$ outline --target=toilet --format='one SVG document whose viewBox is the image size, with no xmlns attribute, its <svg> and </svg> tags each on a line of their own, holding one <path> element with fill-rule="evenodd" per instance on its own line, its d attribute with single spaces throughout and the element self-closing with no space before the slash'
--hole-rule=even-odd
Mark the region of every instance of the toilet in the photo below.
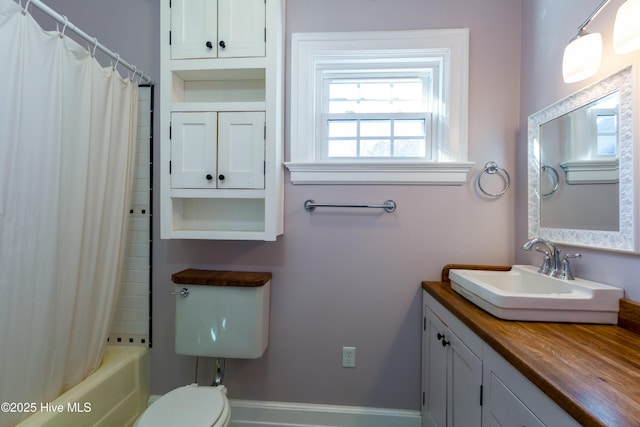
<svg viewBox="0 0 640 427">
<path fill-rule="evenodd" d="M 195 356 L 214 357 L 216 361 L 228 358 L 254 359 L 262 356 L 268 344 L 270 287 L 271 273 L 217 271 L 188 269 L 172 275 L 176 305 L 175 328 L 175 350 L 178 354 Z M 135 427 L 181 426 L 188 427 L 224 427 L 229 425 L 231 414 L 226 387 L 221 384 L 222 374 L 216 371 L 216 385 L 211 386 L 187 385 L 175 389 L 162 396 L 149 406 L 136 422 Z"/>
</svg>

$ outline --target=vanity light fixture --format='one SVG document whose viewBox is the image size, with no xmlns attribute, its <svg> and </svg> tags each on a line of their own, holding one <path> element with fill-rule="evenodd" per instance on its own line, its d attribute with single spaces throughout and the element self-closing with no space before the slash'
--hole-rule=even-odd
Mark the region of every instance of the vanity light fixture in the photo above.
<svg viewBox="0 0 640 427">
<path fill-rule="evenodd" d="M 566 83 L 573 83 L 587 78 L 595 74 L 598 70 L 600 65 L 602 53 L 602 37 L 600 33 L 588 33 L 583 27 L 579 34 L 575 36 L 569 44 L 565 47 L 563 58 L 563 78 Z"/>
<path fill-rule="evenodd" d="M 602 36 L 598 33 L 587 33 L 586 28 L 591 22 L 611 0 L 604 0 L 600 4 L 583 24 L 579 26 L 577 34 L 565 48 L 563 58 L 563 78 L 566 83 L 573 83 L 590 77 L 598 71 L 602 56 Z M 640 0 L 626 0 L 620 7 L 617 12 L 613 33 L 614 50 L 619 54 L 629 53 L 640 48 Z"/>
<path fill-rule="evenodd" d="M 613 33 L 613 41 L 615 52 L 619 54 L 625 54 L 640 49 L 640 0 L 628 0 L 620 6 L 617 12 Z"/>
</svg>

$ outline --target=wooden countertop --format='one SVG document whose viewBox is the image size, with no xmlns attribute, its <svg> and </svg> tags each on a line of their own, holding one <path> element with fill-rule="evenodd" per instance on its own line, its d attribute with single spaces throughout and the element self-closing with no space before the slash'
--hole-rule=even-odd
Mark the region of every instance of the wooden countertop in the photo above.
<svg viewBox="0 0 640 427">
<path fill-rule="evenodd" d="M 606 325 L 507 321 L 496 318 L 468 301 L 451 289 L 446 266 L 441 282 L 422 282 L 422 287 L 567 412 L 584 426 L 640 426 L 640 335 L 618 326 Z M 626 312 L 632 304 L 627 300 L 624 305 Z M 450 268 L 464 268 L 477 267 L 457 265 Z"/>
<path fill-rule="evenodd" d="M 271 272 L 247 272 L 229 271 L 207 270 L 188 269 L 172 274 L 171 279 L 174 284 L 212 286 L 256 287 L 262 286 L 271 280 L 272 276 Z"/>
</svg>

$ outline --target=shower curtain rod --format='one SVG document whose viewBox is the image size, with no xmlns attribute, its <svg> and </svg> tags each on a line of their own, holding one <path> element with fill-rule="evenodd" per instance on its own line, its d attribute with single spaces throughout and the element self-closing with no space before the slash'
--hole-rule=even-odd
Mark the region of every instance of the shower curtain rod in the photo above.
<svg viewBox="0 0 640 427">
<path fill-rule="evenodd" d="M 61 15 L 39 0 L 28 0 L 23 10 L 27 13 L 27 9 L 30 4 L 36 7 L 49 16 L 64 26 L 62 32 L 63 34 L 66 29 L 69 29 L 88 42 L 93 46 L 93 50 L 92 54 L 95 54 L 95 48 L 99 49 L 107 55 L 117 61 L 115 62 L 114 68 L 120 65 L 132 71 L 133 71 L 132 81 L 137 73 L 140 77 L 140 81 L 150 85 L 152 82 L 151 78 L 144 74 L 143 71 L 123 60 L 118 53 L 112 51 L 103 45 L 95 38 L 90 36 L 70 22 L 66 16 Z M 17 0 L 20 6 L 22 7 L 22 0 Z"/>
</svg>

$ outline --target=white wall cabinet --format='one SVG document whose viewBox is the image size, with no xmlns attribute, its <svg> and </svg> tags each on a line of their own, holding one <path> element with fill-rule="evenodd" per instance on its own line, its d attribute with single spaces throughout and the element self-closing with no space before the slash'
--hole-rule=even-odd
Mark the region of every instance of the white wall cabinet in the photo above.
<svg viewBox="0 0 640 427">
<path fill-rule="evenodd" d="M 283 172 L 284 20 L 285 0 L 162 0 L 161 14 L 160 157 L 160 222 L 162 238 L 228 240 L 274 240 L 283 233 Z"/>
<path fill-rule="evenodd" d="M 533 427 L 550 426 L 579 427 L 578 423 L 561 408 L 430 295 L 423 290 L 423 367 L 422 382 L 423 394 L 422 427 L 469 426 L 498 427 Z"/>
<path fill-rule="evenodd" d="M 265 18 L 265 0 L 171 0 L 170 8 L 171 26 L 171 59 L 250 57 L 265 56 L 266 23 Z"/>
<path fill-rule="evenodd" d="M 266 125 L 264 119 L 264 112 L 176 112 L 172 114 L 171 149 L 171 188 L 203 188 L 264 189 L 264 129 Z"/>
</svg>

